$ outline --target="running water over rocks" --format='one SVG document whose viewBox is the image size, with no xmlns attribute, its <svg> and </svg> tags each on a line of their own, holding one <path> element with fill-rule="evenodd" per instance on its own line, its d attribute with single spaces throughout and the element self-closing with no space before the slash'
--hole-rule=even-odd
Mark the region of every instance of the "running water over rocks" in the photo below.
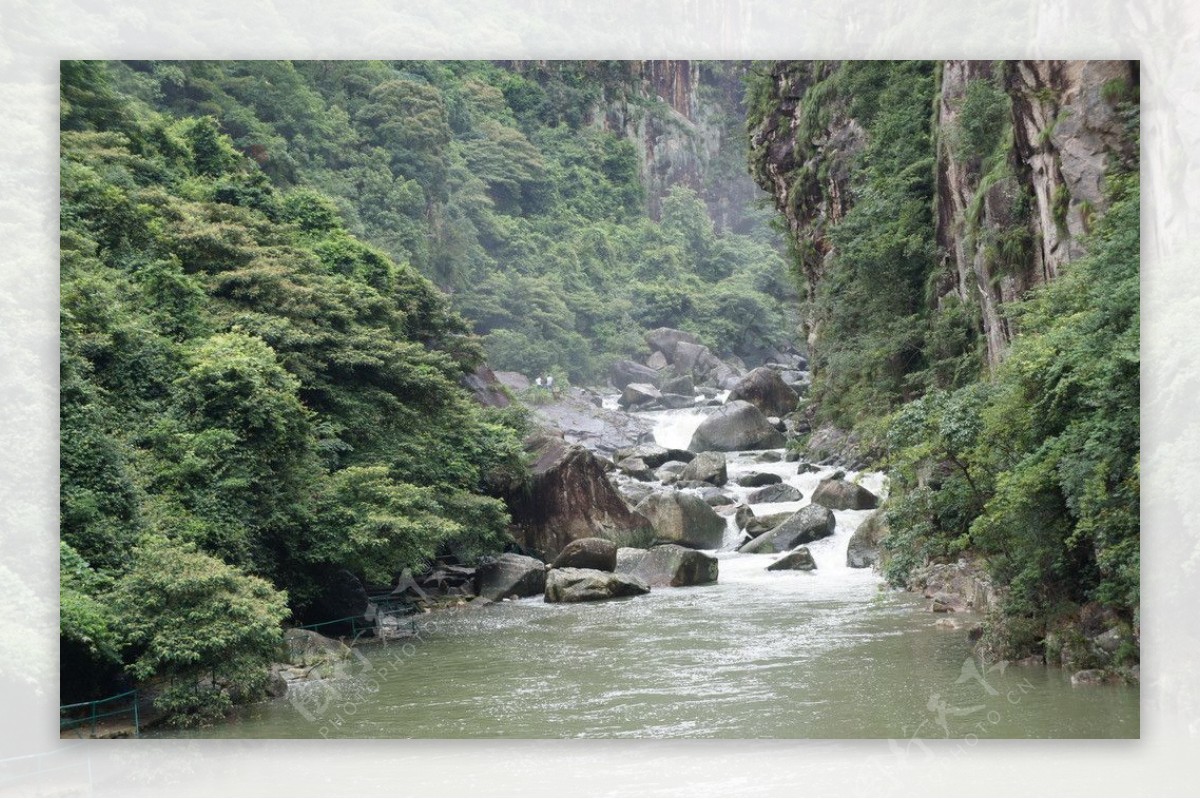
<svg viewBox="0 0 1200 799">
<path fill-rule="evenodd" d="M 718 558 L 718 582 L 682 588 L 656 588 L 644 596 L 596 603 L 548 604 L 539 596 L 421 617 L 413 643 L 358 647 L 342 678 L 293 692 L 290 698 L 249 707 L 235 722 L 194 733 L 214 737 L 882 737 L 905 749 L 917 738 L 1137 736 L 1138 689 L 1121 686 L 1072 687 L 1068 673 L 1046 667 L 982 662 L 973 654 L 965 631 L 979 620 L 964 612 L 947 619 L 927 612 L 927 600 L 887 589 L 874 570 L 848 568 L 846 558 L 850 536 L 871 510 L 834 510 L 835 534 L 806 544 L 817 567 L 811 571 L 767 571 L 783 555 L 733 552 L 742 534 L 731 512 Z M 760 489 L 737 484 L 749 474 L 774 475 L 803 494 L 801 500 L 750 504 L 756 517 L 795 511 L 809 504 L 817 485 L 835 470 L 831 467 L 802 473 L 778 451 L 726 453 L 728 482 L 719 489 L 738 504 Z M 710 408 L 639 413 L 661 447 L 683 449 Z M 882 474 L 847 472 L 844 477 L 881 496 L 887 492 Z M 615 409 L 615 397 L 606 397 L 604 405 Z M 654 481 L 650 490 L 671 490 Z"/>
</svg>

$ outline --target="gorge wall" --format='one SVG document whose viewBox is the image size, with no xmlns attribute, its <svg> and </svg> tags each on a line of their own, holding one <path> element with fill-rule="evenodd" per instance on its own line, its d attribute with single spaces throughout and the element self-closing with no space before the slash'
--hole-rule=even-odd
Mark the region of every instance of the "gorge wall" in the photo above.
<svg viewBox="0 0 1200 799">
<path fill-rule="evenodd" d="M 1031 287 L 1053 279 L 1063 265 L 1083 254 L 1082 238 L 1108 206 L 1103 181 L 1109 167 L 1136 159 L 1132 120 L 1121 103 L 1136 94 L 1139 78 L 1136 61 L 1018 61 L 996 62 L 951 60 L 934 64 L 928 126 L 933 175 L 934 254 L 926 278 L 924 310 L 934 315 L 954 300 L 972 309 L 975 330 L 982 338 L 988 366 L 997 365 L 1016 332 L 1001 310 Z M 771 193 L 795 240 L 801 275 L 811 303 L 835 258 L 835 245 L 830 233 L 856 203 L 856 180 L 870 136 L 840 84 L 845 82 L 845 64 L 838 62 L 775 62 L 760 76 L 751 117 L 751 171 L 760 186 Z M 810 347 L 821 349 L 821 316 L 812 314 L 807 322 Z"/>
</svg>

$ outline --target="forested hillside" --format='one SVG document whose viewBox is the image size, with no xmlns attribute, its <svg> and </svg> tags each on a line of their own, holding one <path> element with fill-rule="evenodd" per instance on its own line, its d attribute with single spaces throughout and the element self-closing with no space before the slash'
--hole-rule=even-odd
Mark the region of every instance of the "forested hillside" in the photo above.
<svg viewBox="0 0 1200 799">
<path fill-rule="evenodd" d="M 855 432 L 863 452 L 891 467 L 887 576 L 898 584 L 919 585 L 930 577 L 926 564 L 952 564 L 961 557 L 982 568 L 999 594 L 989 642 L 1000 655 L 1023 656 L 1033 651 L 1075 666 L 1135 664 L 1138 615 L 1139 208 L 1137 67 L 1129 62 L 778 62 L 756 65 L 749 97 L 752 171 L 787 220 L 795 244 L 797 273 L 807 298 L 804 315 L 815 378 L 808 411 L 815 425 Z M 1121 647 L 1090 644 L 1084 636 L 1122 624 Z"/>
<path fill-rule="evenodd" d="M 754 356 L 793 338 L 792 290 L 764 209 L 755 212 L 748 196 L 756 191 L 745 173 L 741 62 L 332 62 L 234 62 L 129 62 L 108 67 L 114 81 L 128 96 L 176 116 L 210 117 L 275 187 L 312 187 L 335 202 L 350 232 L 434 281 L 473 325 L 494 368 L 537 373 L 553 369 L 579 383 L 602 377 L 611 361 L 643 350 L 642 331 L 664 326 L 691 330 L 719 354 Z"/>
</svg>

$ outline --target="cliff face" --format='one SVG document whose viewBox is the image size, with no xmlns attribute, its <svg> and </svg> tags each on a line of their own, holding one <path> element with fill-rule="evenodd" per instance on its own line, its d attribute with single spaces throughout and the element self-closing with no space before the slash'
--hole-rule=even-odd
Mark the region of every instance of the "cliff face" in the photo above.
<svg viewBox="0 0 1200 799">
<path fill-rule="evenodd" d="M 1053 279 L 1063 265 L 1083 254 L 1082 237 L 1108 204 L 1102 184 L 1111 159 L 1131 158 L 1116 100 L 1137 84 L 1136 64 L 1129 62 L 1020 61 L 998 65 L 991 62 L 948 61 L 943 64 L 937 115 L 937 240 L 945 268 L 941 294 L 954 292 L 961 301 L 979 303 L 989 366 L 999 363 L 1016 331 L 1002 315 L 1002 306 L 1019 298 L 1027 289 Z M 1002 84 L 1009 103 L 1008 135 L 1002 142 L 1004 160 L 987 173 L 953 145 L 968 103 L 969 88 L 974 81 Z"/>
<path fill-rule="evenodd" d="M 931 127 L 935 176 L 934 222 L 937 253 L 928 270 L 928 311 L 935 316 L 954 300 L 975 311 L 989 367 L 999 363 L 1016 332 L 1001 310 L 1030 288 L 1054 278 L 1064 264 L 1082 255 L 1082 238 L 1096 218 L 1107 210 L 1103 177 L 1114 161 L 1134 159 L 1120 101 L 1135 94 L 1139 76 L 1136 61 L 1029 61 L 1001 62 L 947 61 L 939 65 Z M 842 66 L 836 62 L 775 62 L 761 85 L 751 129 L 751 171 L 760 186 L 772 194 L 794 238 L 809 299 L 814 299 L 835 255 L 829 232 L 855 203 L 853 183 L 869 133 L 851 111 L 850 97 L 839 97 L 833 79 Z M 820 315 L 807 320 L 810 347 L 821 349 Z"/>
</svg>

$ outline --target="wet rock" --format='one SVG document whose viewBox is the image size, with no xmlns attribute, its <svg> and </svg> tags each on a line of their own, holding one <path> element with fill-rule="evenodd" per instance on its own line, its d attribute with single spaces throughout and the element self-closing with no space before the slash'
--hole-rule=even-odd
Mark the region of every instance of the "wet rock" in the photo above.
<svg viewBox="0 0 1200 799">
<path fill-rule="evenodd" d="M 704 553 L 676 545 L 669 544 L 654 547 L 648 550 L 634 550 L 623 555 L 618 561 L 618 573 L 627 573 L 643 581 L 651 587 L 679 587 L 715 583 L 718 578 L 719 569 L 717 559 Z"/>
<path fill-rule="evenodd" d="M 918 592 L 927 598 L 932 598 L 942 593 L 954 597 L 951 603 L 956 609 L 970 609 L 982 613 L 997 603 L 997 593 L 987 576 L 985 565 L 981 562 L 969 562 L 963 558 L 952 564 L 925 564 L 914 569 L 910 574 L 906 586 L 908 590 Z"/>
<path fill-rule="evenodd" d="M 627 359 L 615 362 L 610 368 L 609 375 L 610 380 L 615 388 L 622 390 L 632 383 L 641 383 L 657 387 L 660 378 L 658 372 L 648 366 Z"/>
<path fill-rule="evenodd" d="M 669 363 L 665 355 L 661 352 L 656 350 L 649 357 L 646 362 L 646 366 L 656 371 L 660 371 L 668 366 Z"/>
<path fill-rule="evenodd" d="M 785 462 L 796 462 L 800 460 L 800 453 L 794 450 L 787 450 L 782 457 Z"/>
<path fill-rule="evenodd" d="M 697 549 L 715 549 L 720 547 L 724 536 L 725 522 L 701 497 L 681 492 L 650 494 L 636 506 L 637 513 L 650 520 L 655 531 L 655 541 L 663 543 L 674 543 Z"/>
<path fill-rule="evenodd" d="M 779 475 L 771 473 L 752 473 L 741 476 L 737 480 L 738 486 L 755 488 L 765 486 L 777 485 L 782 483 L 782 479 Z"/>
<path fill-rule="evenodd" d="M 936 613 L 945 613 L 956 612 L 960 610 L 959 598 L 954 595 L 944 592 L 939 592 L 933 596 L 929 608 L 930 611 Z"/>
<path fill-rule="evenodd" d="M 695 389 L 693 378 L 689 375 L 683 375 L 678 377 L 667 380 L 663 382 L 661 389 L 664 394 L 672 394 L 683 395 L 694 401 Z"/>
<path fill-rule="evenodd" d="M 635 506 L 649 495 L 655 491 L 653 487 L 643 482 L 631 482 L 619 483 L 616 488 L 620 495 L 627 503 L 631 507 Z"/>
<path fill-rule="evenodd" d="M 877 510 L 865 519 L 854 532 L 848 544 L 847 551 L 847 565 L 852 568 L 866 568 L 874 565 L 879 562 L 879 549 L 881 541 L 885 538 L 888 532 L 888 528 L 886 516 L 883 510 Z"/>
<path fill-rule="evenodd" d="M 351 656 L 351 649 L 340 641 L 319 634 L 311 630 L 293 628 L 284 631 L 283 638 L 288 664 L 296 669 L 302 669 L 304 679 L 315 679 L 332 677 Z"/>
<path fill-rule="evenodd" d="M 623 460 L 616 464 L 617 468 L 623 473 L 638 480 L 649 481 L 655 479 L 654 471 L 642 458 L 631 457 Z"/>
<path fill-rule="evenodd" d="M 642 459 L 647 465 L 655 469 L 670 461 L 689 462 L 695 457 L 693 453 L 683 450 L 665 448 L 653 443 L 643 443 L 632 447 L 622 448 L 614 452 L 614 457 L 617 461 L 627 458 L 634 457 Z"/>
<path fill-rule="evenodd" d="M 641 595 L 650 592 L 650 587 L 640 579 L 627 574 L 621 574 L 590 569 L 567 568 L 551 569 L 547 575 L 543 601 L 550 603 L 597 601 Z"/>
<path fill-rule="evenodd" d="M 691 408 L 695 406 L 695 399 L 694 395 L 686 395 L 664 392 L 655 407 L 663 409 L 672 410 Z"/>
<path fill-rule="evenodd" d="M 648 383 L 639 382 L 627 384 L 617 404 L 624 408 L 633 408 L 646 405 L 661 400 L 663 396 L 656 387 Z"/>
<path fill-rule="evenodd" d="M 746 501 L 752 504 L 795 502 L 803 500 L 803 494 L 799 489 L 784 483 L 779 483 L 761 488 L 749 494 Z"/>
<path fill-rule="evenodd" d="M 784 511 L 775 513 L 756 516 L 750 519 L 745 526 L 746 531 L 752 535 L 757 536 L 774 529 L 794 515 L 794 511 Z"/>
<path fill-rule="evenodd" d="M 795 411 L 799 398 L 796 392 L 782 380 L 778 372 L 766 367 L 758 367 L 741 378 L 731 390 L 728 401 L 744 400 L 750 402 L 767 416 L 782 416 Z"/>
<path fill-rule="evenodd" d="M 702 491 L 701 496 L 704 501 L 712 507 L 726 506 L 736 504 L 736 500 L 721 492 L 717 487 L 712 487 Z"/>
<path fill-rule="evenodd" d="M 672 361 L 675 371 L 681 375 L 690 375 L 697 379 L 706 375 L 723 363 L 705 346 L 680 340 L 676 345 Z"/>
<path fill-rule="evenodd" d="M 617 546 L 611 541 L 595 537 L 573 540 L 560 552 L 553 562 L 553 568 L 568 568 L 591 569 L 602 571 L 614 571 L 616 566 Z"/>
<path fill-rule="evenodd" d="M 820 471 L 820 467 L 811 463 L 804 462 L 799 464 L 797 468 L 797 474 L 815 473 Z"/>
<path fill-rule="evenodd" d="M 739 530 L 744 529 L 756 518 L 753 510 L 747 504 L 742 504 L 737 507 L 734 518 L 737 526 Z"/>
<path fill-rule="evenodd" d="M 544 563 L 535 558 L 513 553 L 504 553 L 497 557 L 486 559 L 480 563 L 476 570 L 476 594 L 481 598 L 492 601 L 498 601 L 511 596 L 526 597 L 544 593 L 546 568 Z"/>
<path fill-rule="evenodd" d="M 784 552 L 834 534 L 836 521 L 830 510 L 818 505 L 808 505 L 791 515 L 779 525 L 760 535 L 740 547 L 737 551 L 747 553 Z"/>
<path fill-rule="evenodd" d="M 1075 672 L 1071 677 L 1071 682 L 1072 686 L 1085 686 L 1100 685 L 1108 681 L 1108 676 L 1106 672 L 1100 669 L 1086 669 Z"/>
<path fill-rule="evenodd" d="M 877 508 L 879 504 L 879 498 L 873 493 L 861 486 L 841 479 L 827 479 L 821 481 L 811 497 L 813 502 L 835 510 L 860 510 Z"/>
<path fill-rule="evenodd" d="M 681 461 L 676 461 L 672 460 L 665 463 L 655 471 L 655 478 L 667 485 L 677 479 L 687 464 Z"/>
<path fill-rule="evenodd" d="M 711 484 L 717 486 L 724 486 L 727 482 L 727 459 L 723 452 L 707 451 L 695 456 L 679 474 L 679 480 L 693 480 Z"/>
<path fill-rule="evenodd" d="M 784 436 L 770 425 L 760 410 L 748 402 L 736 401 L 724 405 L 701 422 L 694 434 L 688 449 L 694 452 L 715 451 L 734 451 L 781 448 L 785 442 Z"/>
<path fill-rule="evenodd" d="M 767 567 L 768 571 L 790 570 L 807 571 L 815 570 L 817 566 L 809 550 L 805 547 L 801 546 L 790 552 L 782 558 L 772 563 Z"/>
<path fill-rule="evenodd" d="M 630 509 L 607 478 L 602 462 L 583 446 L 568 444 L 561 439 L 549 438 L 543 440 L 531 467 L 528 488 L 512 492 L 507 499 L 519 540 L 525 547 L 554 555 L 576 538 L 603 537 L 615 539 L 620 536 L 637 534 L 650 526 L 649 520 Z"/>
<path fill-rule="evenodd" d="M 768 463 L 779 462 L 783 459 L 783 455 L 778 452 L 772 450 L 768 450 L 760 453 L 754 457 L 755 462 L 762 463 Z"/>
</svg>

